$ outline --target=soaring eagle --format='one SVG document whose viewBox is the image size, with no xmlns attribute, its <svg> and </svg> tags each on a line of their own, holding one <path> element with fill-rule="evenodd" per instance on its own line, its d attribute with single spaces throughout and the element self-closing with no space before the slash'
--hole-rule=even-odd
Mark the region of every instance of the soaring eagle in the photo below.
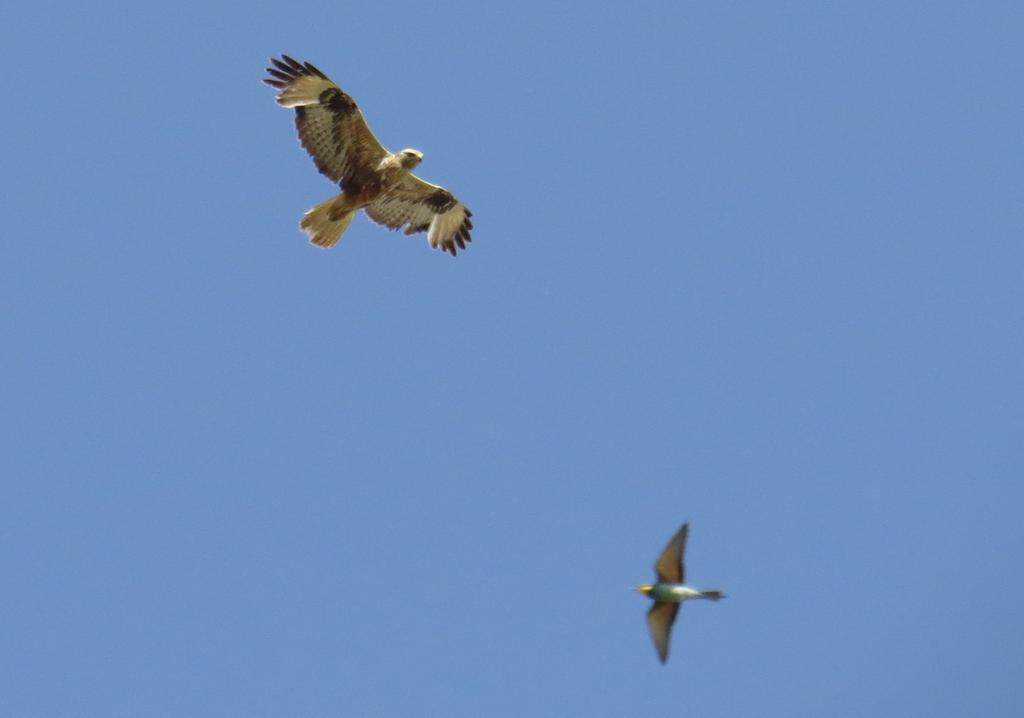
<svg viewBox="0 0 1024 718">
<path fill-rule="evenodd" d="M 375 137 L 354 100 L 312 64 L 299 62 L 285 54 L 280 59 L 272 58 L 265 83 L 279 90 L 276 100 L 280 106 L 295 108 L 298 134 L 302 145 L 312 157 L 319 171 L 341 187 L 342 193 L 317 205 L 305 213 L 300 226 L 314 244 L 323 248 L 334 247 L 360 208 L 375 222 L 393 229 L 403 228 L 406 235 L 427 231 L 428 244 L 454 255 L 470 241 L 471 212 L 446 189 L 425 181 L 410 173 L 423 159 L 422 152 L 410 148 L 392 154 Z"/>
</svg>

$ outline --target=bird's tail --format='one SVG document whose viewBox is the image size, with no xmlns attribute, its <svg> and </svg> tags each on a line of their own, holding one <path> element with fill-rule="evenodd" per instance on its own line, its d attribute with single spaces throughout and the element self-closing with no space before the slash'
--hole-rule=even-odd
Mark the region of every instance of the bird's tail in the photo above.
<svg viewBox="0 0 1024 718">
<path fill-rule="evenodd" d="M 722 591 L 716 590 L 702 590 L 700 596 L 700 598 L 716 601 L 726 597 Z"/>
<path fill-rule="evenodd" d="M 309 237 L 312 244 L 324 248 L 333 247 L 339 240 L 342 234 L 348 227 L 352 221 L 358 208 L 349 208 L 345 194 L 340 194 L 315 206 L 306 212 L 300 223 L 300 227 Z"/>
</svg>

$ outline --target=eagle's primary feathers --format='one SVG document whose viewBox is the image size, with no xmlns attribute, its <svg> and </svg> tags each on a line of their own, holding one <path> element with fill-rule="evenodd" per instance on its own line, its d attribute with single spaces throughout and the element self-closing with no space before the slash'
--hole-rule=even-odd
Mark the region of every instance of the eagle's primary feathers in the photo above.
<svg viewBox="0 0 1024 718">
<path fill-rule="evenodd" d="M 422 159 L 422 153 L 411 148 L 392 154 L 374 136 L 355 101 L 312 64 L 299 62 L 285 54 L 280 59 L 272 58 L 265 83 L 279 90 L 277 101 L 281 106 L 295 108 L 297 129 L 301 143 L 311 156 L 320 172 L 341 187 L 342 193 L 315 206 L 306 213 L 300 225 L 313 244 L 327 248 L 336 244 L 358 210 L 363 209 L 372 220 L 393 229 L 403 229 L 406 235 L 427 231 L 428 244 L 454 255 L 471 241 L 471 212 L 446 189 L 426 182 L 410 172 Z"/>
</svg>

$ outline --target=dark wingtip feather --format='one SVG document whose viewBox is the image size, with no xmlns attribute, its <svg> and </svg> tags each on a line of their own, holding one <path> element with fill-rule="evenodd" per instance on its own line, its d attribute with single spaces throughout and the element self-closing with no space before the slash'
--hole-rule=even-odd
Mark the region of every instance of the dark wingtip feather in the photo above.
<svg viewBox="0 0 1024 718">
<path fill-rule="evenodd" d="M 284 73 L 289 76 L 293 76 L 294 72 L 292 68 L 284 62 L 276 58 L 271 58 L 271 62 L 273 66 Z"/>
<path fill-rule="evenodd" d="M 271 67 L 266 67 L 266 72 L 281 83 L 275 84 L 269 80 L 263 80 L 269 85 L 282 89 L 301 76 L 313 76 L 328 80 L 330 79 L 321 71 L 310 63 L 301 63 L 285 53 L 280 58 L 270 57 Z"/>
<path fill-rule="evenodd" d="M 286 54 L 282 53 L 281 57 L 285 63 L 294 70 L 301 73 L 304 68 L 302 64 L 297 61 L 293 58 Z"/>
<path fill-rule="evenodd" d="M 307 71 L 323 79 L 328 79 L 326 75 L 315 66 L 308 62 L 304 62 L 304 67 Z"/>
</svg>

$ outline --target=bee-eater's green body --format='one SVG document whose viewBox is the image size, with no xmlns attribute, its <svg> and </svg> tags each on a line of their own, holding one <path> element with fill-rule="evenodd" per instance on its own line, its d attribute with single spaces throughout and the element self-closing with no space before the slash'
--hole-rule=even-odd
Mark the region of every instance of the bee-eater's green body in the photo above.
<svg viewBox="0 0 1024 718">
<path fill-rule="evenodd" d="M 651 586 L 651 590 L 647 592 L 648 597 L 656 601 L 676 603 L 681 603 L 687 599 L 703 597 L 703 592 L 689 587 L 682 584 L 670 583 L 658 583 Z"/>
<path fill-rule="evenodd" d="M 658 583 L 641 585 L 636 589 L 655 601 L 648 613 L 649 629 L 661 662 L 667 662 L 671 630 L 681 603 L 689 599 L 698 598 L 717 601 L 724 597 L 723 592 L 716 590 L 698 590 L 685 585 L 685 569 L 683 560 L 688 533 L 688 524 L 684 524 L 669 543 L 656 562 L 655 569 L 658 579 Z"/>
</svg>

